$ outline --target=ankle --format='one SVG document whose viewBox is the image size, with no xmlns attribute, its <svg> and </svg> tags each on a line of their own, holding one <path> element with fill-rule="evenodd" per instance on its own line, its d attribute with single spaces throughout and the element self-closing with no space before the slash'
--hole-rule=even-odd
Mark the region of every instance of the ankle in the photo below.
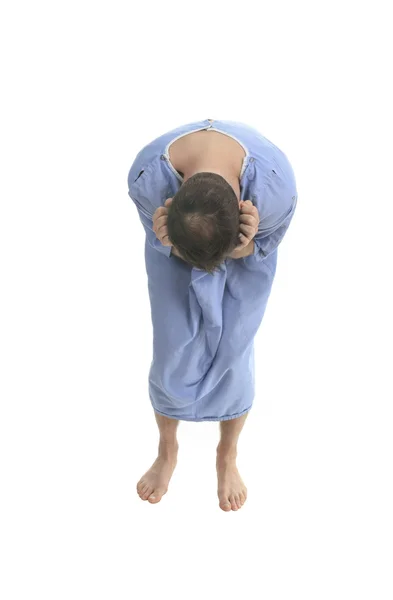
<svg viewBox="0 0 393 600">
<path fill-rule="evenodd" d="M 160 439 L 159 444 L 159 456 L 160 456 L 166 459 L 172 459 L 172 460 L 177 458 L 178 448 L 178 444 L 177 440 L 169 440 L 171 441 Z"/>
<path fill-rule="evenodd" d="M 237 455 L 237 446 L 232 444 L 228 444 L 220 442 L 217 447 L 217 462 L 232 462 L 236 461 Z"/>
</svg>

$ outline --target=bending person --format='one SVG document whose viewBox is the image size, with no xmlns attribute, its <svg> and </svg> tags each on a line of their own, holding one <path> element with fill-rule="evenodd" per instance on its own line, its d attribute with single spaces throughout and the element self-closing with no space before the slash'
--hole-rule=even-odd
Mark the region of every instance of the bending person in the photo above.
<svg viewBox="0 0 393 600">
<path fill-rule="evenodd" d="M 239 510 L 246 500 L 247 492 L 236 465 L 238 439 L 253 402 L 255 377 L 254 338 L 262 321 L 276 271 L 277 249 L 289 226 L 297 203 L 296 183 L 292 168 L 285 154 L 255 129 L 243 123 L 208 119 L 182 126 L 155 139 L 141 150 L 135 159 L 128 175 L 129 194 L 135 204 L 146 234 L 145 257 L 153 330 L 153 358 L 149 374 L 149 394 L 160 434 L 158 458 L 137 484 L 138 495 L 144 500 L 157 504 L 167 491 L 177 458 L 178 446 L 176 434 L 179 421 L 220 421 L 220 436 L 216 456 L 219 505 L 224 511 Z"/>
</svg>

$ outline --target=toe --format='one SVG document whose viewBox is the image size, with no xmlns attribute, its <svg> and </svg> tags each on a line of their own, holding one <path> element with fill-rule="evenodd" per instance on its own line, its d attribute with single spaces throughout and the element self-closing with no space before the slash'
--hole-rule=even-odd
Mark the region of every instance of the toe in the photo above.
<svg viewBox="0 0 393 600">
<path fill-rule="evenodd" d="M 145 491 L 143 492 L 142 496 L 141 496 L 143 500 L 147 500 L 148 498 L 152 492 L 153 491 L 151 487 L 147 487 Z"/>
<path fill-rule="evenodd" d="M 237 495 L 236 494 L 235 499 L 237 506 L 237 507 L 239 510 L 242 506 L 241 500 L 239 495 Z"/>
<path fill-rule="evenodd" d="M 226 511 L 226 512 L 231 510 L 231 505 L 228 499 L 229 498 L 221 498 L 220 501 L 219 505 L 222 510 Z"/>
<path fill-rule="evenodd" d="M 241 505 L 242 507 L 245 502 L 245 497 L 243 493 L 240 493 L 239 496 L 240 501 Z"/>
<path fill-rule="evenodd" d="M 153 504 L 157 503 L 161 500 L 161 496 L 151 495 L 150 495 L 148 499 L 149 503 Z"/>
<path fill-rule="evenodd" d="M 147 484 L 143 484 L 139 489 L 138 494 L 142 497 L 147 490 L 149 489 L 149 485 Z"/>
<path fill-rule="evenodd" d="M 163 494 L 161 490 L 155 490 L 149 495 L 148 500 L 151 503 L 158 503 L 161 499 Z"/>
<path fill-rule="evenodd" d="M 232 510 L 234 510 L 234 511 L 238 510 L 237 504 L 234 495 L 231 495 L 230 498 L 229 498 Z"/>
</svg>

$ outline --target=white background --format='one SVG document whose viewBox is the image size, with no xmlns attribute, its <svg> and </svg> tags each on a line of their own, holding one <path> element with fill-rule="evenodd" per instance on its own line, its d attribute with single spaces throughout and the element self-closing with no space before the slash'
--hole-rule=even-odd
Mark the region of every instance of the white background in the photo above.
<svg viewBox="0 0 393 600">
<path fill-rule="evenodd" d="M 0 535 L 2 600 L 171 598 L 178 599 L 392 599 L 392 363 L 392 145 L 389 3 L 249 2 L 243 3 L 7 2 L 1 13 L 1 205 L 0 228 L 1 294 Z M 288 155 L 296 174 L 299 197 L 297 211 L 279 252 L 277 273 L 266 314 L 256 340 L 257 394 L 239 444 L 239 469 L 248 489 L 248 501 L 239 512 L 224 513 L 217 505 L 214 450 L 218 439 L 218 423 L 180 423 L 180 460 L 168 493 L 157 506 L 140 501 L 135 483 L 155 459 L 158 438 L 146 384 L 153 346 L 144 259 L 144 231 L 127 191 L 127 172 L 141 146 L 181 124 L 208 118 L 238 120 L 254 125 Z"/>
</svg>

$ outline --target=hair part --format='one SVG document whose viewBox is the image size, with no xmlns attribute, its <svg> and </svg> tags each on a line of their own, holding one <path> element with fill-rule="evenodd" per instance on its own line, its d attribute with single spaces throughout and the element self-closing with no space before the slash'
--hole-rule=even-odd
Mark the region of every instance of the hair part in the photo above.
<svg viewBox="0 0 393 600">
<path fill-rule="evenodd" d="M 171 242 L 179 251 L 184 259 L 194 267 L 204 270 L 213 275 L 225 258 L 239 243 L 238 239 L 240 220 L 239 206 L 237 197 L 231 185 L 219 174 L 207 172 L 202 172 L 192 176 L 182 185 L 169 206 L 167 223 L 168 235 Z"/>
</svg>

